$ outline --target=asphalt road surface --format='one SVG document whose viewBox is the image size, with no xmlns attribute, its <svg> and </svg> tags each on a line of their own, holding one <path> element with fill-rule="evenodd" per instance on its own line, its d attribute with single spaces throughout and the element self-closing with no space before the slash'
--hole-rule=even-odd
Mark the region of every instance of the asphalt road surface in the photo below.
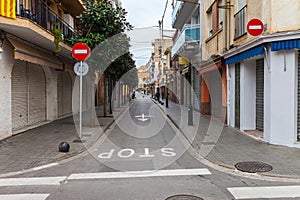
<svg viewBox="0 0 300 200">
<path fill-rule="evenodd" d="M 18 199 L 27 200 L 146 200 L 163 200 L 175 195 L 191 195 L 207 200 L 252 199 L 300 199 L 300 184 L 295 183 L 281 182 L 277 180 L 269 181 L 244 177 L 240 175 L 231 174 L 211 168 L 198 159 L 187 150 L 186 142 L 165 115 L 148 96 L 137 94 L 137 97 L 106 133 L 102 135 L 86 153 L 52 167 L 31 172 L 0 179 L 0 200 L 14 200 Z M 197 199 L 195 198 L 178 198 L 173 199 Z"/>
</svg>

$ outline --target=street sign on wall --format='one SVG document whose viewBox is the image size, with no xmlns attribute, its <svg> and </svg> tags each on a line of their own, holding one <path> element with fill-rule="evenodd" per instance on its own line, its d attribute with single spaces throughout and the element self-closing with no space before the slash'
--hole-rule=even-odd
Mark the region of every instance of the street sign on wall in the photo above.
<svg viewBox="0 0 300 200">
<path fill-rule="evenodd" d="M 254 36 L 258 36 L 258 35 L 262 34 L 263 30 L 264 30 L 264 26 L 262 21 L 258 19 L 252 19 L 248 22 L 247 26 L 247 30 L 250 35 Z"/>
<path fill-rule="evenodd" d="M 87 44 L 83 43 L 79 42 L 81 43 L 77 43 L 73 46 L 72 51 L 72 55 L 75 59 L 79 61 L 83 61 L 87 59 L 89 57 L 90 53 L 90 49 Z"/>
</svg>

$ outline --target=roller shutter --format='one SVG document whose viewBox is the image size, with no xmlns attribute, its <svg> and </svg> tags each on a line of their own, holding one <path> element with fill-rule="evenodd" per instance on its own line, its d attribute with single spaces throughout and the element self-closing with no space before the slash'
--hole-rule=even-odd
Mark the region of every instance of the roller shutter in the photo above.
<svg viewBox="0 0 300 200">
<path fill-rule="evenodd" d="M 12 72 L 12 129 L 14 130 L 26 127 L 46 120 L 46 84 L 44 72 L 40 66 L 34 64 L 28 63 L 21 61 L 17 61 L 14 66 Z"/>
<path fill-rule="evenodd" d="M 27 71 L 26 63 L 21 61 L 17 61 L 14 65 L 12 72 L 11 86 L 12 92 L 12 129 L 14 130 L 27 126 L 28 122 L 28 108 L 27 77 Z"/>
<path fill-rule="evenodd" d="M 236 63 L 235 66 L 235 127 L 240 128 L 240 63 Z"/>
<path fill-rule="evenodd" d="M 297 99 L 298 104 L 297 107 L 297 140 L 300 141 L 300 51 L 298 51 L 298 73 L 297 71 L 298 75 L 298 85 L 297 92 L 298 90 Z"/>
<path fill-rule="evenodd" d="M 41 122 L 46 120 L 46 85 L 45 76 L 43 71 L 41 67 L 37 65 L 29 63 L 28 72 L 28 78 L 29 106 L 28 125 L 31 125 L 36 123 Z"/>
<path fill-rule="evenodd" d="M 72 113 L 72 80 L 68 72 L 61 72 L 58 74 L 57 85 L 57 94 L 58 104 L 57 102 L 58 108 L 58 116 L 61 117 L 68 115 Z"/>
<path fill-rule="evenodd" d="M 260 60 L 256 60 L 256 129 L 262 131 L 264 130 L 264 59 L 258 59 Z"/>
</svg>

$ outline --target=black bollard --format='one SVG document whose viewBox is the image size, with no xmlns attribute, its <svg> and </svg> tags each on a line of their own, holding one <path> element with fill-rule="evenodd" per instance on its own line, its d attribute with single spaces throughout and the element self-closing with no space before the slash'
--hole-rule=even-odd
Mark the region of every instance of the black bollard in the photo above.
<svg viewBox="0 0 300 200">
<path fill-rule="evenodd" d="M 70 148 L 70 145 L 66 142 L 61 142 L 59 145 L 59 152 L 68 152 Z"/>
</svg>

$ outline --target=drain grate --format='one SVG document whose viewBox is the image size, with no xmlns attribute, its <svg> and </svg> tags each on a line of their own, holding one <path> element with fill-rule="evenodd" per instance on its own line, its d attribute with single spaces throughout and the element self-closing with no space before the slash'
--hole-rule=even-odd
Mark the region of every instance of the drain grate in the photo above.
<svg viewBox="0 0 300 200">
<path fill-rule="evenodd" d="M 165 200 L 204 200 L 201 198 L 196 196 L 190 195 L 175 195 L 170 197 L 169 197 Z"/>
<path fill-rule="evenodd" d="M 84 143 L 85 141 L 86 140 L 76 139 L 72 142 L 75 143 Z"/>
<path fill-rule="evenodd" d="M 239 171 L 251 173 L 268 172 L 274 169 L 273 168 L 271 165 L 262 162 L 254 161 L 248 161 L 246 162 L 240 162 L 235 165 L 236 169 L 240 170 Z"/>
</svg>

